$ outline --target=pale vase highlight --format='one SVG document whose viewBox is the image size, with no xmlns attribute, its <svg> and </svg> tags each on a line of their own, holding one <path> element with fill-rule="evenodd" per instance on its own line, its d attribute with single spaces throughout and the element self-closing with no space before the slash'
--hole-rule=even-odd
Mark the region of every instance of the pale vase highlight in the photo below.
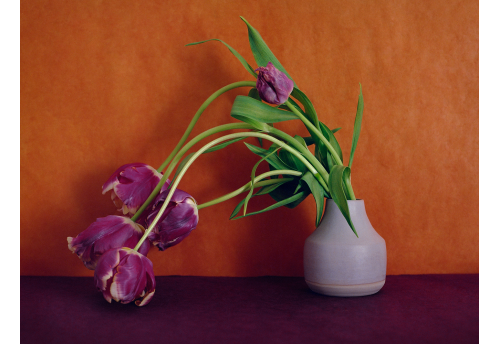
<svg viewBox="0 0 500 344">
<path fill-rule="evenodd" d="M 352 221 L 360 238 L 357 238 L 337 206 L 332 199 L 327 199 L 324 216 L 319 226 L 306 240 L 304 248 L 304 276 L 309 288 L 315 292 L 326 295 L 346 297 L 371 295 L 376 293 L 385 285 L 387 258 L 385 240 L 375 231 L 367 216 L 363 200 L 347 200 Z"/>
</svg>

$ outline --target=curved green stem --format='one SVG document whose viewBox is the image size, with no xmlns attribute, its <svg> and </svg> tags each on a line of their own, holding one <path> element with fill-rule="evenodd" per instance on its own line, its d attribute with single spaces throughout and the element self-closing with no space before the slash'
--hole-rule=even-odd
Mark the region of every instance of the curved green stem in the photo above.
<svg viewBox="0 0 500 344">
<path fill-rule="evenodd" d="M 232 123 L 218 126 L 208 130 L 198 135 L 187 143 L 178 153 L 172 161 L 167 170 L 162 177 L 157 185 L 148 198 L 131 219 L 132 221 L 136 221 L 142 213 L 158 194 L 175 167 L 185 153 L 196 144 L 196 143 L 209 136 L 215 134 L 219 132 L 236 129 L 253 129 L 253 126 L 245 123 Z"/>
<path fill-rule="evenodd" d="M 288 107 L 294 114 L 298 116 L 308 129 L 315 133 L 319 138 L 325 145 L 332 155 L 335 160 L 336 164 L 341 165 L 343 165 L 341 160 L 339 156 L 335 150 L 330 143 L 318 129 L 299 111 L 291 104 L 289 100 L 288 99 L 285 103 Z"/>
<path fill-rule="evenodd" d="M 322 184 L 327 192 L 329 192 L 329 190 L 325 183 L 328 183 L 328 173 L 324 167 L 310 151 L 294 138 L 286 133 L 273 127 L 269 128 L 269 133 L 286 141 L 307 158 L 311 163 L 319 172 L 325 184 Z"/>
<path fill-rule="evenodd" d="M 196 159 L 205 151 L 218 143 L 228 140 L 241 137 L 259 137 L 275 143 L 288 151 L 304 163 L 314 176 L 318 177 L 318 173 L 310 163 L 299 153 L 297 151 L 281 141 L 273 137 L 266 134 L 249 132 L 243 133 L 235 133 L 221 137 L 210 142 L 197 151 L 186 163 L 179 173 L 176 179 L 171 183 L 170 190 L 161 208 L 153 221 L 137 244 L 134 249 L 137 251 L 144 241 L 149 235 L 152 230 L 156 225 L 169 203 L 177 187 L 187 170 Z"/>
<path fill-rule="evenodd" d="M 254 188 L 275 184 L 277 182 L 282 182 L 286 180 L 290 181 L 294 178 L 284 178 L 259 181 L 270 176 L 277 175 L 284 175 L 284 174 L 297 176 L 301 176 L 303 174 L 299 171 L 287 170 L 274 170 L 262 174 L 254 178 Z M 252 183 L 251 181 L 238 189 L 232 192 L 197 206 L 198 209 L 202 209 L 225 201 L 230 199 L 250 189 Z"/>
<path fill-rule="evenodd" d="M 222 94 L 226 92 L 235 88 L 242 87 L 256 87 L 256 81 L 242 81 L 240 82 L 236 82 L 226 86 L 220 89 L 211 95 L 200 107 L 194 116 L 184 134 L 172 152 L 158 169 L 158 173 L 159 172 L 163 171 L 180 149 L 187 139 L 187 138 L 191 132 L 202 113 L 208 106 L 212 101 Z"/>
</svg>

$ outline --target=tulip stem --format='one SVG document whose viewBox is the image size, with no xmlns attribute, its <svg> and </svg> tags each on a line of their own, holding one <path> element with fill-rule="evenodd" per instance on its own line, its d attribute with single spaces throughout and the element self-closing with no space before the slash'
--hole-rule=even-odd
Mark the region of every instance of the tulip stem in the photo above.
<svg viewBox="0 0 500 344">
<path fill-rule="evenodd" d="M 148 198 L 132 218 L 132 221 L 136 221 L 142 213 L 158 194 L 175 167 L 185 153 L 193 146 L 198 142 L 207 137 L 216 133 L 229 130 L 238 129 L 253 129 L 252 125 L 245 123 L 231 123 L 229 124 L 221 125 L 208 130 L 198 135 L 187 143 L 178 153 L 157 185 Z"/>
<path fill-rule="evenodd" d="M 299 117 L 308 129 L 315 133 L 319 138 L 325 145 L 331 154 L 334 159 L 336 164 L 342 166 L 343 164 L 339 156 L 328 140 L 324 136 L 306 117 L 291 104 L 288 99 L 285 103 L 291 111 Z M 344 180 L 344 184 L 346 188 L 347 194 L 348 199 L 352 200 L 356 200 L 352 186 L 349 180 Z"/>
<path fill-rule="evenodd" d="M 294 114 L 298 116 L 308 129 L 315 133 L 319 138 L 325 145 L 332 155 L 336 163 L 337 164 L 342 166 L 343 164 L 339 156 L 335 150 L 330 143 L 318 129 L 299 111 L 291 104 L 289 100 L 288 99 L 285 103 L 288 107 Z"/>
<path fill-rule="evenodd" d="M 287 170 L 274 170 L 262 174 L 254 178 L 254 188 L 256 188 L 283 182 L 293 180 L 293 178 L 288 178 L 272 179 L 260 181 L 270 176 L 281 175 L 289 175 L 300 176 L 303 174 L 299 171 Z M 198 209 L 202 209 L 225 201 L 230 199 L 244 192 L 249 190 L 251 188 L 252 182 L 250 181 L 238 189 L 232 192 L 197 206 Z"/>
<path fill-rule="evenodd" d="M 326 184 L 328 181 L 328 173 L 324 167 L 310 151 L 304 146 L 294 138 L 286 133 L 273 127 L 268 130 L 270 134 L 278 137 L 286 141 L 298 151 L 305 156 L 318 171 L 323 179 L 322 187 L 323 185 L 328 194 L 329 190 Z"/>
<path fill-rule="evenodd" d="M 211 102 L 224 93 L 235 88 L 242 87 L 256 87 L 256 81 L 242 81 L 230 84 L 220 89 L 214 93 L 203 103 L 195 114 L 188 127 L 178 143 L 174 149 L 163 163 L 158 169 L 158 173 L 159 172 L 163 171 L 180 149 L 187 139 L 189 135 L 193 129 L 197 121 L 203 112 L 208 106 Z"/>
<path fill-rule="evenodd" d="M 170 186 L 169 192 L 161 208 L 156 216 L 133 250 L 137 251 L 144 241 L 155 227 L 169 203 L 177 187 L 187 170 L 196 159 L 204 152 L 213 146 L 224 141 L 242 137 L 259 137 L 270 141 L 278 145 L 295 156 L 304 163 L 304 164 L 320 182 L 324 182 L 314 167 L 297 151 L 281 141 L 269 135 L 261 133 L 251 132 L 245 132 L 241 133 L 236 133 L 227 135 L 214 140 L 210 142 L 197 151 L 186 163 Z"/>
</svg>

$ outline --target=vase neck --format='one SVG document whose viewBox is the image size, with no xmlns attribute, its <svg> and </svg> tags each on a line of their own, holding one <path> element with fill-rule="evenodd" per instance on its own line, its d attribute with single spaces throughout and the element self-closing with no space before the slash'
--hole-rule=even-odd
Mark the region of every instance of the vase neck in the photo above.
<svg viewBox="0 0 500 344">
<path fill-rule="evenodd" d="M 366 216 L 366 211 L 364 201 L 365 200 L 359 199 L 355 200 L 347 200 L 349 211 L 351 217 L 356 216 Z M 326 214 L 333 215 L 333 213 L 337 213 L 341 214 L 340 210 L 337 205 L 334 201 L 333 199 L 327 199 L 326 201 L 325 210 L 325 216 L 327 215 Z"/>
</svg>

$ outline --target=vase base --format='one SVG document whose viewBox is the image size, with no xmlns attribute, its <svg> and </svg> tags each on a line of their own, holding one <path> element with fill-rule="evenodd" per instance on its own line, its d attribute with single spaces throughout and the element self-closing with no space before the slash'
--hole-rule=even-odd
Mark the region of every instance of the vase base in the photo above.
<svg viewBox="0 0 500 344">
<path fill-rule="evenodd" d="M 317 293 L 330 296 L 345 297 L 351 297 L 364 296 L 371 295 L 376 293 L 383 287 L 385 283 L 385 279 L 382 281 L 372 283 L 352 285 L 323 284 L 312 282 L 305 280 L 309 288 L 313 291 Z"/>
</svg>

